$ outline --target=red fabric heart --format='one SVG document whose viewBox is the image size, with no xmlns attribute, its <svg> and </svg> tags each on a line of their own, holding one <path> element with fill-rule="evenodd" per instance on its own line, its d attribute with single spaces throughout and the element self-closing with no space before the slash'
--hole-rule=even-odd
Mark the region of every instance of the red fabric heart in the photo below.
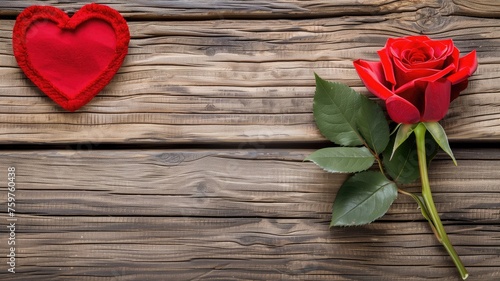
<svg viewBox="0 0 500 281">
<path fill-rule="evenodd" d="M 19 65 L 29 79 L 48 96 L 66 110 L 74 111 L 86 104 L 109 83 L 120 67 L 128 51 L 130 35 L 126 20 L 115 10 L 106 6 L 95 4 L 89 4 L 84 6 L 70 18 L 62 11 L 56 8 L 48 6 L 32 6 L 24 10 L 17 18 L 13 32 L 13 44 L 14 54 Z"/>
</svg>

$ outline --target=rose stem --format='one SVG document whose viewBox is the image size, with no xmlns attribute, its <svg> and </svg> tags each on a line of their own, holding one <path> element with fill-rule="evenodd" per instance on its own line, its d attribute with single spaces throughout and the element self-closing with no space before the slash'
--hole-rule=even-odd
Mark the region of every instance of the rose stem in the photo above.
<svg viewBox="0 0 500 281">
<path fill-rule="evenodd" d="M 425 137 L 426 129 L 424 124 L 420 123 L 414 130 L 416 137 L 417 149 L 419 164 L 422 187 L 422 196 L 429 212 L 429 214 L 441 239 L 440 241 L 450 255 L 460 274 L 463 280 L 467 279 L 468 275 L 469 275 L 460 258 L 454 249 L 445 231 L 441 221 L 434 203 L 430 187 L 428 176 L 426 158 Z"/>
</svg>

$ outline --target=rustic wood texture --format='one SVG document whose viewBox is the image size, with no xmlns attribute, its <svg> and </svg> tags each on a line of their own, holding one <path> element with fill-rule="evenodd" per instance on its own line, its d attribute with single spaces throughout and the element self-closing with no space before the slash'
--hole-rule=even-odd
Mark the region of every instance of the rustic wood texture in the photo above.
<svg viewBox="0 0 500 281">
<path fill-rule="evenodd" d="M 71 13 L 90 1 L 25 1 L 1 0 L 0 11 L 0 186 L 5 187 L 7 167 L 16 166 L 17 198 L 17 274 L 7 273 L 6 195 L 0 198 L 0 280 L 218 280 L 350 280 L 383 281 L 460 280 L 454 266 L 411 199 L 400 195 L 386 216 L 366 227 L 329 229 L 328 224 L 334 196 L 347 175 L 327 173 L 302 159 L 316 148 L 328 145 L 315 127 L 312 112 L 315 72 L 329 80 L 341 81 L 370 96 L 352 68 L 353 59 L 374 59 L 388 37 L 423 34 L 436 38 L 452 38 L 463 54 L 476 48 L 480 65 L 465 93 L 453 103 L 444 124 L 460 166 L 456 167 L 443 153 L 432 163 L 430 177 L 437 207 L 452 241 L 475 281 L 500 280 L 500 149 L 496 148 L 500 139 L 500 4 L 490 0 L 374 0 L 255 0 L 95 1 L 118 9 L 128 20 L 132 37 L 128 57 L 111 83 L 90 103 L 75 113 L 64 112 L 30 83 L 18 67 L 12 53 L 12 30 L 15 18 L 27 5 L 53 5 Z M 417 193 L 418 183 L 404 188 Z"/>
<path fill-rule="evenodd" d="M 157 21 L 130 21 L 132 37 L 130 52 L 123 66 L 111 83 L 92 101 L 76 113 L 66 113 L 30 83 L 17 66 L 11 50 L 11 32 L 14 20 L 0 21 L 0 131 L 0 144 L 59 143 L 216 143 L 256 141 L 275 142 L 316 142 L 324 140 L 315 127 L 312 114 L 312 100 L 314 89 L 313 71 L 327 79 L 344 82 L 367 94 L 352 66 L 352 61 L 357 58 L 376 59 L 376 51 L 382 47 L 388 37 L 424 33 L 436 38 L 453 38 L 463 54 L 476 48 L 481 66 L 471 80 L 469 89 L 453 103 L 449 115 L 443 123 L 452 141 L 500 140 L 499 75 L 500 22 L 495 19 L 443 15 L 439 9 L 428 8 L 412 12 L 302 20 L 243 20 Z"/>
<path fill-rule="evenodd" d="M 401 195 L 386 216 L 368 227 L 328 229 L 332 199 L 346 175 L 327 174 L 311 163 L 301 160 L 313 150 L 203 150 L 183 151 L 167 150 L 89 151 L 67 150 L 33 151 L 3 151 L 1 171 L 10 166 L 16 166 L 18 214 L 18 272 L 15 276 L 0 270 L 1 280 L 66 280 L 73 278 L 80 280 L 167 280 L 211 280 L 420 280 L 436 278 L 440 280 L 457 280 L 454 267 L 411 200 Z M 452 240 L 472 275 L 471 280 L 493 280 L 500 275 L 500 196 L 498 192 L 500 153 L 499 149 L 456 149 L 458 168 L 443 155 L 433 162 L 430 176 L 438 208 Z M 0 243 L 0 252 L 6 252 L 6 243 Z M 417 186 L 407 186 L 414 192 Z"/>
<path fill-rule="evenodd" d="M 255 17 L 261 18 L 280 17 L 317 17 L 355 15 L 381 15 L 398 12 L 416 12 L 427 9 L 433 9 L 445 14 L 462 14 L 483 17 L 495 17 L 500 16 L 500 4 L 490 0 L 437 0 L 403 1 L 380 0 L 376 1 L 368 0 L 311 0 L 307 1 L 293 0 L 255 0 L 251 1 L 239 0 L 199 0 L 195 1 L 185 0 L 155 0 L 151 1 L 135 0 L 129 1 L 118 0 L 114 1 L 91 1 L 100 4 L 108 5 L 119 11 L 126 17 L 132 19 L 160 19 L 183 18 L 213 18 L 218 19 L 230 17 L 244 18 Z M 25 8 L 32 5 L 51 5 L 72 13 L 76 11 L 83 5 L 90 1 L 29 1 L 3 0 L 0 6 L 0 15 L 9 16 L 16 16 Z"/>
</svg>

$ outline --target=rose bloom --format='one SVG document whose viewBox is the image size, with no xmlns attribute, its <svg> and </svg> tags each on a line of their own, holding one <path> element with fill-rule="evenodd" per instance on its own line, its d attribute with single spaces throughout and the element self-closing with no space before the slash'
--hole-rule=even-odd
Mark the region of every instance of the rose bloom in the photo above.
<svg viewBox="0 0 500 281">
<path fill-rule="evenodd" d="M 468 79 L 475 71 L 478 65 L 475 50 L 461 58 L 458 50 L 451 39 L 443 40 L 432 40 L 426 36 L 410 36 L 401 38 L 389 38 L 385 47 L 379 51 L 380 62 L 375 62 L 360 60 L 354 61 L 355 69 L 368 90 L 372 93 L 386 102 L 387 111 L 391 119 L 398 123 L 411 124 L 421 122 L 433 122 L 441 120 L 447 112 L 450 104 L 468 85 Z"/>
</svg>

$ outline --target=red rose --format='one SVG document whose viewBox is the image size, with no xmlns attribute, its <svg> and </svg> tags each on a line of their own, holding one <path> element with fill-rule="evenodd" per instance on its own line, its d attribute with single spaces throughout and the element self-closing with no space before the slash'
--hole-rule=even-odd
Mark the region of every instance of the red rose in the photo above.
<svg viewBox="0 0 500 281">
<path fill-rule="evenodd" d="M 368 90 L 381 99 L 385 100 L 388 113 L 392 120 L 398 123 L 411 124 L 421 122 L 431 122 L 438 121 L 443 118 L 448 110 L 450 102 L 457 98 L 460 92 L 467 88 L 469 78 L 477 68 L 476 52 L 474 51 L 459 59 L 459 51 L 454 45 L 452 40 L 432 40 L 426 36 L 408 36 L 410 37 L 388 39 L 385 47 L 378 52 L 381 62 L 375 62 L 359 60 L 354 62 L 355 69 Z"/>
</svg>

